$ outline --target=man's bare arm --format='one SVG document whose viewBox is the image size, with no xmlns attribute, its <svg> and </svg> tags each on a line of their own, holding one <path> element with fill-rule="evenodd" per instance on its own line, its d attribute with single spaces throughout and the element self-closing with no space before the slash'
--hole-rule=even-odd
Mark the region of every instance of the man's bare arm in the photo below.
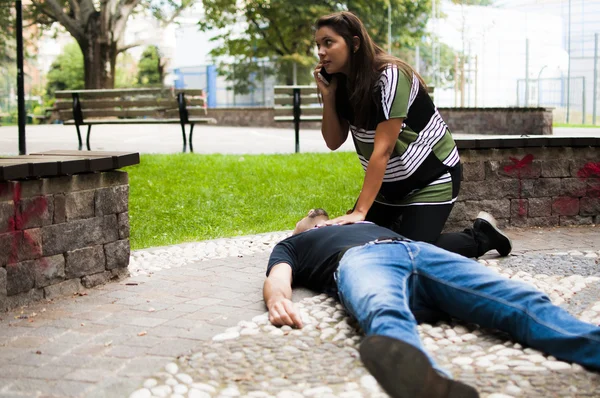
<svg viewBox="0 0 600 398">
<path fill-rule="evenodd" d="M 301 328 L 302 324 L 301 317 L 291 300 L 292 296 L 292 269 L 290 265 L 286 263 L 279 263 L 272 268 L 263 286 L 263 293 L 264 301 L 269 311 L 269 319 L 272 324 L 279 326 L 287 325 Z"/>
</svg>

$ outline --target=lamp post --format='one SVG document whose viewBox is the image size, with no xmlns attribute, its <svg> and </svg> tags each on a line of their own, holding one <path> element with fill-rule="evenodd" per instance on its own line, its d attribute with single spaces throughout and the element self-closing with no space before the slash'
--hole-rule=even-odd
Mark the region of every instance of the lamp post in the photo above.
<svg viewBox="0 0 600 398">
<path fill-rule="evenodd" d="M 539 108 L 540 104 L 540 97 L 541 91 L 540 86 L 540 78 L 543 71 L 548 65 L 544 65 L 540 70 L 537 77 L 537 92 L 538 90 L 537 97 L 537 105 Z"/>
<path fill-rule="evenodd" d="M 25 134 L 26 116 L 25 109 L 24 86 L 23 54 L 23 37 L 22 14 L 22 0 L 16 0 L 15 4 L 16 12 L 17 60 L 17 85 L 18 107 L 18 137 L 19 155 L 26 155 L 26 141 Z"/>
</svg>

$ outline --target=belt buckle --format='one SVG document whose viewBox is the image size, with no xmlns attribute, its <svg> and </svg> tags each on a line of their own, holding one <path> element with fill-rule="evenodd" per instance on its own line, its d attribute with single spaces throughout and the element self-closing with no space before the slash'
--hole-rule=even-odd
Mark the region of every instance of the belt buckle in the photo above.
<svg viewBox="0 0 600 398">
<path fill-rule="evenodd" d="M 396 237 L 380 237 L 375 240 L 374 243 L 378 244 L 383 243 L 390 243 L 400 241 L 403 239 Z"/>
</svg>

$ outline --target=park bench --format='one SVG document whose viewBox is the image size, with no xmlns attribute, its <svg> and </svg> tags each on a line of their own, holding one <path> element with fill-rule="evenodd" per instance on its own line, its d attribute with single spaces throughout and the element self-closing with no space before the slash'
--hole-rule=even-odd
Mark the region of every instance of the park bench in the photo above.
<svg viewBox="0 0 600 398">
<path fill-rule="evenodd" d="M 295 131 L 295 152 L 299 153 L 299 130 L 301 122 L 322 122 L 322 109 L 321 102 L 317 94 L 317 86 L 274 86 L 274 122 L 293 122 Z M 428 87 L 429 94 L 433 98 L 434 87 Z"/>
<path fill-rule="evenodd" d="M 301 122 L 320 122 L 322 119 L 322 108 L 319 97 L 317 95 L 317 86 L 274 86 L 274 122 L 293 122 L 295 133 L 295 152 L 299 153 L 299 130 Z"/>
<path fill-rule="evenodd" d="M 190 152 L 193 152 L 193 131 L 196 124 L 216 123 L 216 119 L 207 117 L 206 97 L 202 90 L 174 90 L 163 88 L 142 88 L 138 89 L 79 90 L 57 91 L 55 106 L 64 125 L 75 125 L 77 132 L 80 151 L 82 147 L 82 140 L 79 126 L 87 125 L 86 147 L 90 151 L 90 134 L 92 125 L 125 124 L 181 124 L 183 143 L 183 152 L 185 152 L 189 141 Z M 186 138 L 186 125 L 190 125 L 189 138 Z"/>
</svg>

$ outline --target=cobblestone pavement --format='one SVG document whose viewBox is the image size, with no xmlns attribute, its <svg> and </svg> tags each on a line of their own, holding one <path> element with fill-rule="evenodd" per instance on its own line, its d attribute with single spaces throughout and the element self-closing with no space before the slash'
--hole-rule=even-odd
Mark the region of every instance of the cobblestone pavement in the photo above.
<svg viewBox="0 0 600 398">
<path fill-rule="evenodd" d="M 362 337 L 335 300 L 298 288 L 293 299 L 300 304 L 307 326 L 301 330 L 271 327 L 267 321 L 261 292 L 267 258 L 272 246 L 289 232 L 279 232 L 254 236 L 201 242 L 133 252 L 130 266 L 131 278 L 85 291 L 80 294 L 0 314 L 0 397 L 144 397 L 157 396 L 186 397 L 370 397 L 385 396 L 375 381 L 362 366 L 357 355 L 357 347 Z M 424 343 L 438 362 L 458 378 L 476 386 L 484 397 L 572 397 L 595 396 L 600 388 L 600 375 L 560 361 L 514 343 L 500 332 L 480 329 L 474 325 L 457 323 L 434 325 L 421 324 L 419 328 Z M 600 227 L 508 230 L 516 245 L 512 256 L 500 260 L 489 254 L 479 261 L 509 277 L 532 283 L 584 320 L 600 324 Z"/>
</svg>

